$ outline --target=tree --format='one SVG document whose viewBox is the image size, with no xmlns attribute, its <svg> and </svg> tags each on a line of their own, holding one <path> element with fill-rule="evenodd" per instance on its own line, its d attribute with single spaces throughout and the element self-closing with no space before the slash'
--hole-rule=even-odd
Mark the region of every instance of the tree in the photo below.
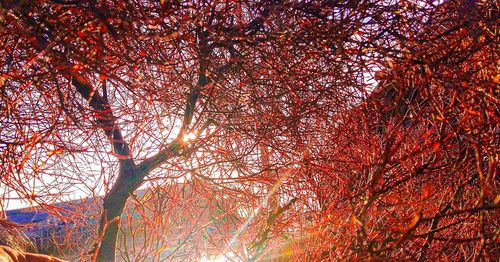
<svg viewBox="0 0 500 262">
<path fill-rule="evenodd" d="M 495 239 L 499 236 L 496 231 L 498 210 L 498 182 L 496 178 L 498 167 L 498 112 L 494 97 L 498 96 L 495 64 L 498 59 L 497 44 L 490 27 L 497 16 L 488 5 L 473 2 L 459 3 L 453 2 L 426 9 L 416 6 L 408 6 L 412 15 L 405 14 L 406 21 L 399 21 L 393 28 L 406 28 L 406 33 L 397 36 L 405 52 L 398 56 L 393 56 L 377 74 L 379 84 L 362 105 L 339 117 L 342 126 L 323 132 L 325 141 L 316 151 L 316 157 L 300 170 L 304 190 L 300 192 L 318 204 L 311 211 L 314 222 L 310 226 L 311 237 L 302 240 L 303 257 L 318 259 L 328 257 L 340 260 L 353 259 L 384 259 L 392 257 L 425 260 L 449 258 L 460 260 L 496 259 L 499 255 Z M 415 21 L 424 21 L 423 25 Z"/>
<path fill-rule="evenodd" d="M 54 1 L 4 1 L 1 6 L 2 63 L 1 67 L 2 117 L 1 146 L 6 185 L 22 196 L 41 203 L 49 196 L 62 196 L 76 185 L 92 193 L 105 191 L 95 255 L 97 261 L 114 261 L 119 222 L 128 198 L 142 185 L 181 176 L 199 186 L 214 189 L 201 191 L 207 199 L 222 187 L 222 195 L 238 191 L 237 203 L 249 203 L 260 208 L 245 225 L 248 243 L 255 259 L 264 258 L 282 246 L 267 246 L 270 238 L 294 239 L 307 234 L 293 230 L 299 226 L 317 229 L 308 237 L 292 242 L 309 257 L 408 257 L 416 255 L 424 260 L 431 248 L 444 252 L 451 249 L 445 245 L 435 245 L 436 241 L 471 243 L 462 256 L 484 256 L 494 248 L 494 212 L 498 206 L 492 202 L 498 189 L 496 177 L 498 113 L 494 108 L 497 77 L 494 69 L 496 36 L 493 30 L 498 14 L 492 3 L 463 2 L 434 4 L 425 2 L 377 3 L 366 1 L 324 2 L 245 1 L 142 1 Z M 374 92 L 367 100 L 371 87 L 367 79 L 375 71 L 383 72 L 379 85 L 393 84 L 383 99 Z M 447 198 L 453 199 L 423 208 L 425 200 Z M 453 234 L 472 221 L 462 239 L 454 238 Z M 351 220 L 355 235 L 344 227 Z M 438 195 L 432 188 L 447 187 Z M 390 206 L 394 218 L 390 218 L 385 206 Z M 243 233 L 238 231 L 231 239 L 240 239 Z M 458 182 L 449 174 L 462 174 Z M 410 251 L 400 248 L 408 243 L 412 247 Z M 479 211 L 479 220 L 470 218 Z M 413 196 L 396 203 L 403 196 Z M 475 120 L 469 114 L 482 116 Z M 440 231 L 449 235 L 435 236 Z"/>
</svg>

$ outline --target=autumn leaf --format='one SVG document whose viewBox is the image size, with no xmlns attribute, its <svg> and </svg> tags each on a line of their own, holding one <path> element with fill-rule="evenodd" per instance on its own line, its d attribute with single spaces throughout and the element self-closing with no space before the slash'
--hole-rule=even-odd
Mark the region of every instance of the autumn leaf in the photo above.
<svg viewBox="0 0 500 262">
<path fill-rule="evenodd" d="M 493 82 L 496 84 L 500 84 L 500 74 L 495 74 L 497 75 L 492 76 Z"/>
<path fill-rule="evenodd" d="M 434 151 L 440 150 L 439 149 L 441 145 L 439 142 L 435 142 L 431 145 L 431 149 Z"/>
<path fill-rule="evenodd" d="M 362 226 L 363 225 L 362 221 L 359 220 L 357 216 L 353 214 L 351 218 L 351 222 L 356 225 Z"/>
<path fill-rule="evenodd" d="M 432 185 L 428 184 L 424 186 L 422 190 L 422 198 L 423 200 L 427 200 L 430 196 L 432 192 Z"/>
<path fill-rule="evenodd" d="M 412 219 L 408 227 L 408 229 L 411 229 L 415 227 L 420 220 L 420 216 L 421 218 L 420 214 L 415 214 Z"/>
</svg>

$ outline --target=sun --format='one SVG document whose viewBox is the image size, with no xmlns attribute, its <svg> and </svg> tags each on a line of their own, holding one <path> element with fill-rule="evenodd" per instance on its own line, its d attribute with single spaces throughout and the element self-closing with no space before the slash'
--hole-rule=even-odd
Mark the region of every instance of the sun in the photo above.
<svg viewBox="0 0 500 262">
<path fill-rule="evenodd" d="M 194 132 L 190 132 L 186 134 L 184 134 L 183 139 L 184 142 L 189 142 L 189 141 L 194 139 L 196 138 L 196 134 Z"/>
</svg>

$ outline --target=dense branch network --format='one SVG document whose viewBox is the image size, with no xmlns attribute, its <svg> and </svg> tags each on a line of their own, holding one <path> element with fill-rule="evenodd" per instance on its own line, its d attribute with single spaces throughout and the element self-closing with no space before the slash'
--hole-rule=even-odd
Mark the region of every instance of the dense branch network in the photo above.
<svg viewBox="0 0 500 262">
<path fill-rule="evenodd" d="M 190 259 L 223 254 L 229 259 L 337 259 L 447 259 L 465 260 L 498 257 L 498 140 L 499 124 L 498 97 L 498 7 L 494 3 L 474 1 L 382 1 L 301 1 L 3 1 L 0 5 L 0 112 L 0 153 L 3 188 L 12 193 L 58 212 L 50 200 L 63 199 L 70 191 L 81 191 L 94 196 L 104 193 L 99 228 L 95 233 L 93 259 L 104 261 L 115 259 L 115 249 L 126 260 L 146 258 Z M 145 195 L 136 191 L 141 187 L 147 188 Z"/>
</svg>

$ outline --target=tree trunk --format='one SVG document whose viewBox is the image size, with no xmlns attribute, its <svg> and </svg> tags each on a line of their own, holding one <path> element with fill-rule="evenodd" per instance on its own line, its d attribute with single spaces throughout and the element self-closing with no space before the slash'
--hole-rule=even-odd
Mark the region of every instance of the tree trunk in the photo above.
<svg viewBox="0 0 500 262">
<path fill-rule="evenodd" d="M 104 198 L 103 203 L 103 209 L 100 222 L 99 229 L 100 244 L 98 244 L 97 256 L 95 257 L 95 261 L 103 262 L 106 261 L 115 261 L 116 245 L 118 233 L 120 218 L 122 214 L 129 196 L 135 190 L 142 184 L 143 179 L 143 175 L 135 169 L 132 163 L 126 168 L 122 167 L 126 164 L 122 162 L 118 178 L 111 189 Z"/>
<path fill-rule="evenodd" d="M 118 227 L 121 215 L 124 209 L 126 201 L 128 197 L 121 197 L 117 199 L 113 198 L 113 196 L 109 195 L 104 199 L 103 208 L 103 213 L 101 217 L 99 229 L 99 237 L 102 237 L 96 259 L 96 261 L 115 261 L 115 255 L 116 245 L 118 233 Z"/>
</svg>

